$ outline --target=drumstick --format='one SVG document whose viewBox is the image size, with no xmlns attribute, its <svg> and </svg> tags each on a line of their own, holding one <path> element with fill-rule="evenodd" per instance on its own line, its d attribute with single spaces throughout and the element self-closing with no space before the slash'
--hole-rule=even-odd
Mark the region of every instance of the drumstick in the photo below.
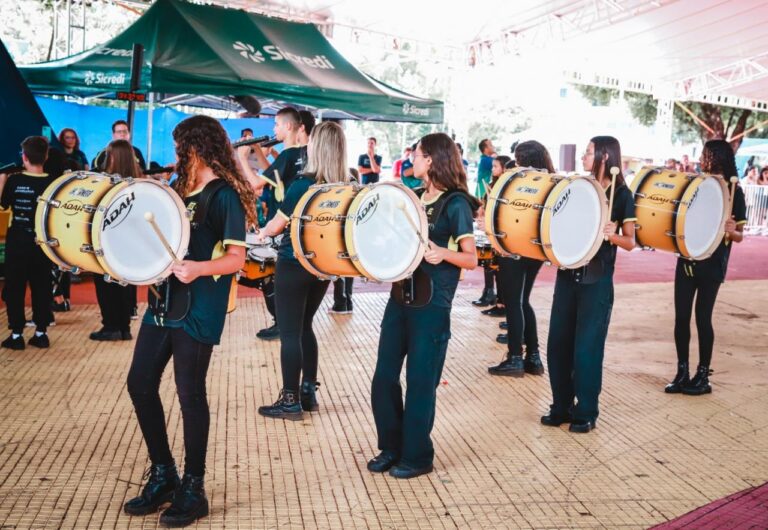
<svg viewBox="0 0 768 530">
<path fill-rule="evenodd" d="M 144 215 L 145 220 L 150 224 L 163 245 L 166 250 L 172 259 L 174 263 L 178 263 L 179 260 L 172 249 L 169 244 L 156 222 L 154 215 L 151 211 L 147 211 Z"/>
<path fill-rule="evenodd" d="M 730 183 L 730 191 L 728 215 L 728 219 L 732 218 L 733 212 L 734 199 L 735 193 L 735 189 L 736 185 L 739 180 L 737 176 L 733 176 L 729 179 Z M 724 234 L 727 241 L 729 238 L 729 234 L 728 233 Z"/>
<path fill-rule="evenodd" d="M 401 210 L 416 233 L 418 237 L 421 242 L 425 247 L 429 248 L 430 246 L 429 242 L 424 239 L 419 228 L 416 224 L 407 210 L 406 205 L 404 201 L 398 201 L 397 208 Z"/>
<path fill-rule="evenodd" d="M 610 167 L 611 179 L 611 187 L 609 195 L 609 204 L 608 208 L 609 218 L 609 222 L 612 222 L 612 210 L 615 190 L 616 178 L 620 170 L 617 166 Z M 604 235 L 604 240 L 608 241 L 609 237 Z"/>
</svg>

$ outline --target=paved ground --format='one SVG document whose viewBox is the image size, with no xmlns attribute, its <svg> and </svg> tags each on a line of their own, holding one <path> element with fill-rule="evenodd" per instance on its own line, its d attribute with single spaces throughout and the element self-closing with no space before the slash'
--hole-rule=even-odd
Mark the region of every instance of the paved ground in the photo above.
<svg viewBox="0 0 768 530">
<path fill-rule="evenodd" d="M 453 312 L 453 332 L 439 397 L 434 436 L 437 454 L 435 473 L 406 482 L 368 473 L 364 464 L 376 451 L 369 391 L 385 294 L 376 292 L 358 293 L 353 316 L 329 316 L 326 299 L 315 323 L 320 343 L 321 410 L 298 423 L 268 420 L 256 415 L 257 406 L 274 401 L 279 389 L 279 344 L 255 341 L 254 332 L 268 321 L 261 299 L 246 297 L 229 319 L 221 347 L 217 347 L 208 378 L 212 417 L 207 485 L 213 512 L 198 528 L 645 528 L 673 519 L 710 502 L 768 481 L 768 280 L 744 280 L 724 284 L 716 310 L 713 394 L 701 397 L 667 396 L 661 389 L 674 370 L 671 283 L 619 283 L 608 341 L 599 428 L 589 435 L 572 435 L 564 428 L 545 428 L 537 421 L 551 400 L 547 376 L 514 380 L 487 376 L 486 367 L 500 359 L 504 350 L 494 342 L 498 320 L 482 316 L 469 303 L 478 293 L 476 286 L 461 286 Z M 131 343 L 92 343 L 86 337 L 96 327 L 97 307 L 83 304 L 58 317 L 50 350 L 0 351 L 0 528 L 155 528 L 158 517 L 131 518 L 121 514 L 121 503 L 137 493 L 147 459 L 124 383 L 132 350 Z M 174 453 L 179 461 L 183 455 L 179 410 L 169 369 L 161 386 Z M 544 280 L 533 295 L 542 337 L 546 339 L 552 288 Z"/>
</svg>

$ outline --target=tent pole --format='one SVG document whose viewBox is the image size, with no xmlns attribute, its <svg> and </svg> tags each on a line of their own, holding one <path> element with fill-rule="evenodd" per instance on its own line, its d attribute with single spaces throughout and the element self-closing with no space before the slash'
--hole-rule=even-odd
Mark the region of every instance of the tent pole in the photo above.
<svg viewBox="0 0 768 530">
<path fill-rule="evenodd" d="M 152 151 L 152 144 L 153 122 L 154 98 L 154 93 L 150 92 L 148 95 L 147 130 L 147 140 L 146 159 L 148 165 L 151 161 Z"/>
</svg>

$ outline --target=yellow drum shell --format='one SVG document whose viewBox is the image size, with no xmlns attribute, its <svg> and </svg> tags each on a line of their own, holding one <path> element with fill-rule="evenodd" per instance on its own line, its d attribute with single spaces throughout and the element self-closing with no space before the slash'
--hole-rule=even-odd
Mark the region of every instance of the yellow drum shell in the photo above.
<svg viewBox="0 0 768 530">
<path fill-rule="evenodd" d="M 485 212 L 485 225 L 487 235 L 494 249 L 502 256 L 523 256 L 538 260 L 545 261 L 549 259 L 546 255 L 542 246 L 533 242 L 539 239 L 542 211 L 540 207 L 544 205 L 546 199 L 556 182 L 551 175 L 534 170 L 515 169 L 503 173 L 497 180 L 490 192 Z"/>
<path fill-rule="evenodd" d="M 242 270 L 242 275 L 250 280 L 256 280 L 268 277 L 274 275 L 275 269 L 275 262 L 272 260 L 262 261 L 246 259 L 245 265 Z"/>
<path fill-rule="evenodd" d="M 44 253 L 57 265 L 63 269 L 75 268 L 102 274 L 106 272 L 93 252 L 84 252 L 80 249 L 84 246 L 93 247 L 91 228 L 95 211 L 102 199 L 113 186 L 111 180 L 99 174 L 79 172 L 66 174 L 52 182 L 41 196 L 35 217 L 35 227 L 36 237 Z M 46 242 L 57 241 L 52 245 Z"/>
<path fill-rule="evenodd" d="M 306 270 L 319 277 L 338 276 L 356 277 L 361 275 L 350 259 L 345 257 L 348 253 L 344 230 L 347 212 L 360 188 L 352 185 L 335 184 L 314 186 L 300 199 L 295 209 L 296 214 L 291 221 L 291 242 L 297 259 Z"/>
<path fill-rule="evenodd" d="M 712 175 L 701 175 L 654 167 L 645 167 L 640 170 L 632 182 L 632 191 L 635 199 L 637 223 L 636 228 L 636 238 L 639 246 L 672 252 L 690 259 L 694 258 L 687 247 L 684 236 L 686 216 L 689 206 L 699 187 L 707 179 L 717 179 L 724 197 L 728 197 L 727 185 L 721 177 Z M 716 238 L 708 251 L 695 259 L 704 259 L 710 256 L 716 249 L 722 238 Z M 725 211 L 720 223 L 722 227 L 728 215 Z"/>
</svg>

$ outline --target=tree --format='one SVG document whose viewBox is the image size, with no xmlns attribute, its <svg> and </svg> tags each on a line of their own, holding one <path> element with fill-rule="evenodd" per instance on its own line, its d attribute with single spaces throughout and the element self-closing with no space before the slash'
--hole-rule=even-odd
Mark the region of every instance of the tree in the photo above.
<svg viewBox="0 0 768 530">
<path fill-rule="evenodd" d="M 754 127 L 758 127 L 749 132 L 749 136 L 755 138 L 768 138 L 768 122 L 768 113 L 759 113 L 749 110 L 696 102 L 685 102 L 684 105 L 708 127 L 703 126 L 676 104 L 673 111 L 673 139 L 685 142 L 706 141 L 712 139 L 730 139 Z M 657 112 L 657 101 L 650 95 L 625 91 L 624 96 L 633 117 L 642 125 L 649 126 L 655 124 Z M 619 97 L 619 90 L 582 85 L 577 85 L 577 90 L 594 105 L 608 105 L 610 101 Z M 737 151 L 745 135 L 731 141 L 733 149 Z"/>
</svg>

